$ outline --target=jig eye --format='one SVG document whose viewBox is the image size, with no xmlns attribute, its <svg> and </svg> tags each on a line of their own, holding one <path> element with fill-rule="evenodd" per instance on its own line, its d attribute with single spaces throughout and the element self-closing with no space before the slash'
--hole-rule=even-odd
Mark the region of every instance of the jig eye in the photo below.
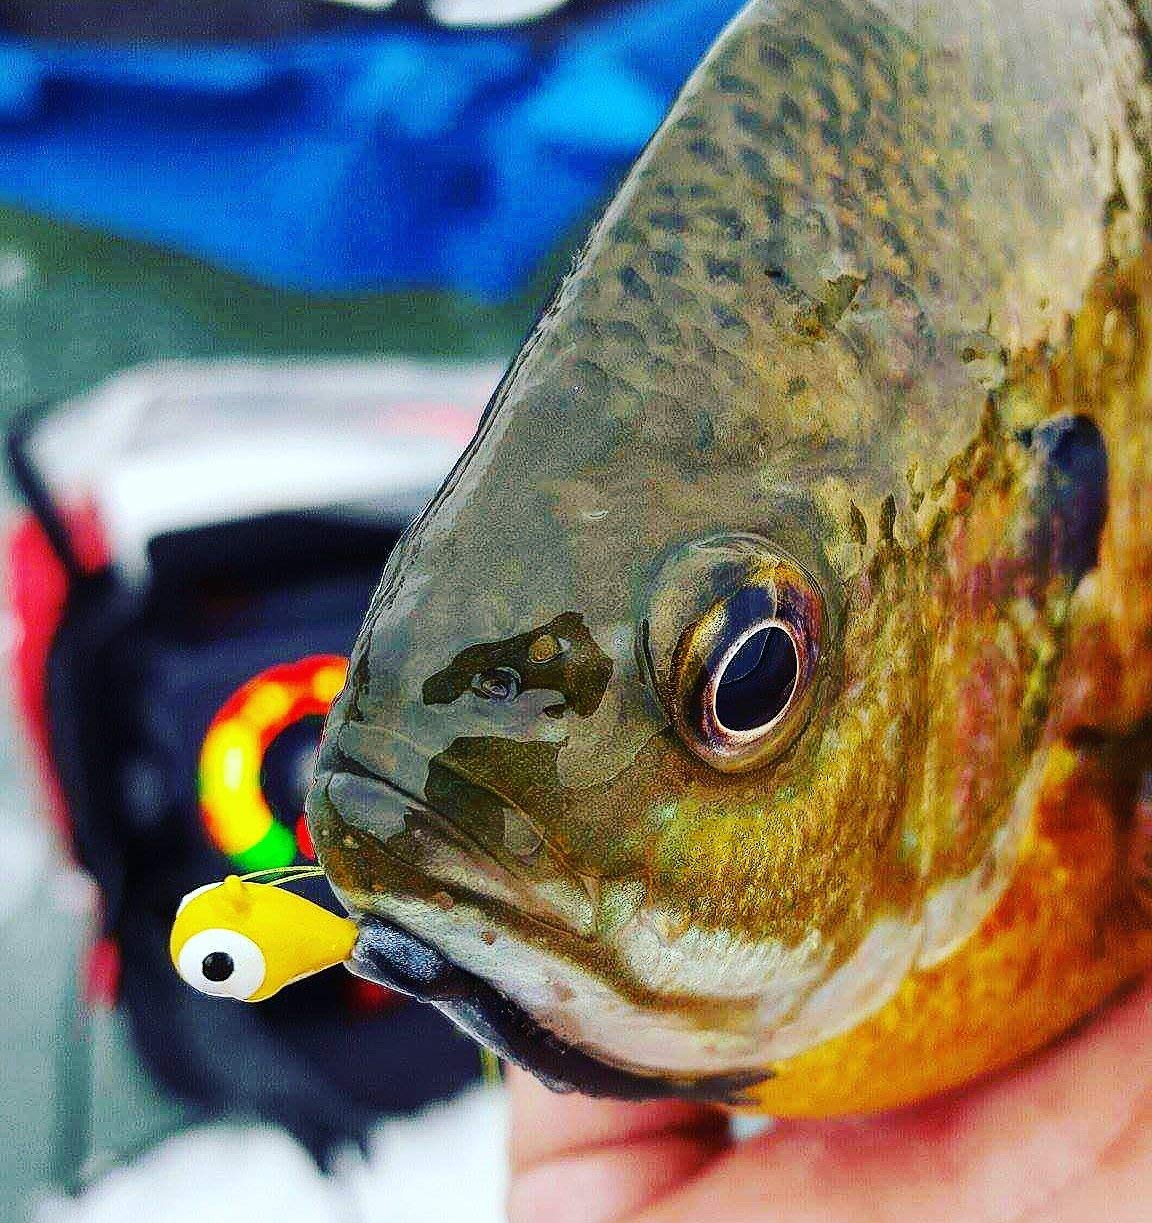
<svg viewBox="0 0 1152 1223">
<path fill-rule="evenodd" d="M 671 719 L 688 746 L 706 762 L 723 771 L 737 771 L 763 763 L 789 742 L 805 717 L 819 656 L 823 616 L 821 599 L 807 576 L 791 564 L 781 562 L 750 567 L 735 590 L 719 600 L 681 635 L 672 660 Z"/>
<path fill-rule="evenodd" d="M 247 1000 L 262 986 L 266 975 L 266 962 L 263 954 L 255 942 L 239 932 L 222 928 L 211 928 L 196 933 L 187 940 L 178 956 L 177 967 L 182 978 L 198 991 L 213 996 Z"/>
<path fill-rule="evenodd" d="M 471 680 L 470 688 L 473 693 L 483 699 L 499 703 L 509 703 L 517 698 L 521 690 L 521 679 L 516 671 L 507 667 L 495 667 L 475 675 Z"/>
</svg>

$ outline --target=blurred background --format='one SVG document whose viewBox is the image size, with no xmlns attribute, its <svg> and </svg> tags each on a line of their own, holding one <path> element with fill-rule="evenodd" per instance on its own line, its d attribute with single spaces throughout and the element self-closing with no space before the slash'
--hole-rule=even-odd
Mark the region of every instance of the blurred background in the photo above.
<svg viewBox="0 0 1152 1223">
<path fill-rule="evenodd" d="M 503 1120 L 499 1086 L 483 1085 L 478 1050 L 426 1009 L 330 972 L 251 1010 L 200 998 L 178 982 L 167 961 L 166 932 L 181 894 L 226 873 L 312 861 L 299 807 L 323 715 L 387 552 L 462 449 L 497 379 L 586 231 L 701 55 L 739 5 L 731 0 L 0 0 L 0 415 L 7 437 L 9 479 L 0 508 L 7 564 L 0 644 L 5 663 L 0 718 L 0 954 L 9 986 L 0 997 L 1 1221 L 244 1219 L 478 1221 L 501 1218 Z"/>
</svg>

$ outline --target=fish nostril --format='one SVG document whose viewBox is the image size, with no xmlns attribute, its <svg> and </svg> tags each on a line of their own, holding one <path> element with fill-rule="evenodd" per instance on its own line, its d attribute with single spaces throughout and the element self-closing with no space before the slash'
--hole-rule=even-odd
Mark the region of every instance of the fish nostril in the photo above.
<svg viewBox="0 0 1152 1223">
<path fill-rule="evenodd" d="M 521 678 L 516 671 L 508 667 L 495 667 L 477 674 L 471 679 L 470 687 L 472 692 L 483 699 L 498 703 L 509 703 L 519 696 L 521 689 Z"/>
</svg>

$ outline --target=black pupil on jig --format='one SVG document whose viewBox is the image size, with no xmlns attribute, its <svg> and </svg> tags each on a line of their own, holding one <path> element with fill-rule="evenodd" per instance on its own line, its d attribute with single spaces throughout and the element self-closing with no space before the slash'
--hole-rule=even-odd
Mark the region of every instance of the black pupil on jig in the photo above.
<svg viewBox="0 0 1152 1223">
<path fill-rule="evenodd" d="M 235 966 L 232 957 L 224 952 L 213 952 L 204 957 L 202 964 L 202 972 L 206 980 L 214 982 L 222 982 L 227 980 L 232 976 Z"/>
<path fill-rule="evenodd" d="M 752 731 L 767 725 L 779 716 L 789 703 L 798 677 L 798 661 L 795 647 L 789 633 L 777 626 L 766 626 L 751 634 L 728 662 L 716 688 L 715 715 L 721 726 L 731 731 Z"/>
</svg>

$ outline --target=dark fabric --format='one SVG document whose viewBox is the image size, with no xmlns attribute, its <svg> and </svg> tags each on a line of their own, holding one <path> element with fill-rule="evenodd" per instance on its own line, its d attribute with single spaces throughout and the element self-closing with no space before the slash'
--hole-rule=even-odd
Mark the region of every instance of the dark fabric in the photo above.
<svg viewBox="0 0 1152 1223">
<path fill-rule="evenodd" d="M 167 955 L 168 930 L 182 894 L 227 873 L 231 865 L 209 841 L 198 814 L 197 760 L 207 724 L 233 690 L 270 665 L 317 653 L 343 653 L 353 639 L 398 526 L 362 529 L 316 516 L 283 515 L 160 538 L 152 550 L 154 582 L 135 596 L 106 574 L 75 585 L 51 655 L 48 680 L 53 756 L 73 821 L 77 854 L 102 891 L 107 929 L 122 951 L 121 998 L 142 1060 L 160 1083 L 207 1113 L 258 1117 L 284 1125 L 324 1163 L 339 1144 L 361 1142 L 374 1120 L 446 1097 L 480 1074 L 478 1049 L 431 1008 L 407 1001 L 365 1014 L 356 1005 L 357 980 L 339 968 L 297 985 L 278 997 L 252 1008 L 202 997 L 177 979 Z M 313 900 L 337 906 L 323 879 L 299 885 Z"/>
</svg>

